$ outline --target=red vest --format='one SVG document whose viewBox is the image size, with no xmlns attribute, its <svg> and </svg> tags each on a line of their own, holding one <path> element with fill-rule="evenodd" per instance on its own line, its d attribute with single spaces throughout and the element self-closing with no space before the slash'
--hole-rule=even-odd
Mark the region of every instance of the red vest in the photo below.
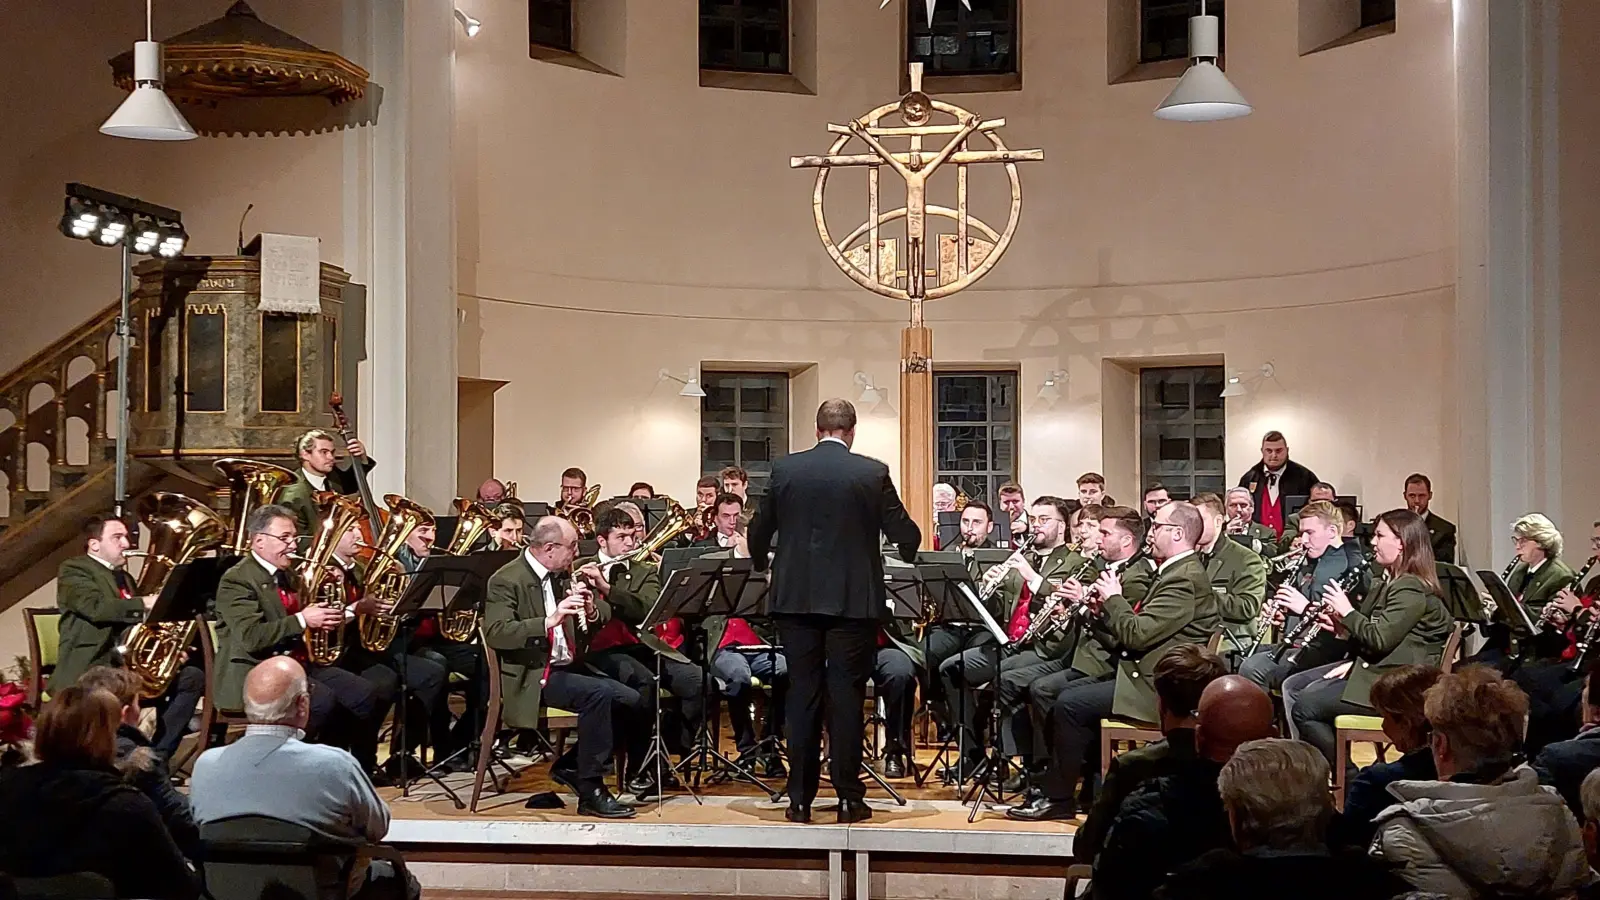
<svg viewBox="0 0 1600 900">
<path fill-rule="evenodd" d="M 1285 527 L 1282 501 L 1283 497 L 1281 490 L 1277 500 L 1270 499 L 1268 492 L 1263 490 L 1260 511 L 1260 524 L 1272 528 L 1275 533 L 1281 537 Z"/>
</svg>

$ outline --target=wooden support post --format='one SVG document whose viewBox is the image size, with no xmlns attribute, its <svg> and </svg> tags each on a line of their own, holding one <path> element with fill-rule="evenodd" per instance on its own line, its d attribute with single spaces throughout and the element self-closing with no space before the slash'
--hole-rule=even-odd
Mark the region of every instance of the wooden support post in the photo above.
<svg viewBox="0 0 1600 900">
<path fill-rule="evenodd" d="M 902 330 L 901 412 L 900 427 L 901 462 L 898 481 L 904 501 L 913 519 L 922 530 L 922 547 L 930 550 L 933 545 L 932 487 L 934 480 L 934 433 L 932 357 L 932 331 L 925 325 L 919 322 Z"/>
</svg>

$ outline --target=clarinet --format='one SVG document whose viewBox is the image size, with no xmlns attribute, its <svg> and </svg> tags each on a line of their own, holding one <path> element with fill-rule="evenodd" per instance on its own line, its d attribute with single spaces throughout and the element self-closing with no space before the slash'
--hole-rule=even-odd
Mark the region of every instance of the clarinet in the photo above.
<svg viewBox="0 0 1600 900">
<path fill-rule="evenodd" d="M 1330 604 L 1325 595 L 1309 600 L 1301 619 L 1295 628 L 1289 633 L 1274 655 L 1274 662 L 1286 661 L 1292 664 L 1296 661 L 1301 650 L 1308 645 L 1322 627 L 1319 618 Z M 1359 584 L 1363 573 L 1369 566 L 1370 560 L 1364 557 L 1361 562 L 1349 568 L 1333 582 L 1347 594 Z"/>
<path fill-rule="evenodd" d="M 1067 601 L 1057 598 L 1053 591 L 1048 600 L 1030 620 L 1028 628 L 1019 639 L 1006 645 L 1007 652 L 1016 652 L 1038 641 L 1063 632 L 1072 626 L 1079 617 L 1087 615 L 1089 592 L 1080 603 L 1070 604 L 1064 612 L 1058 612 Z M 1087 557 L 1084 564 L 1068 579 L 1087 584 L 1083 579 L 1093 573 L 1100 554 L 1098 550 L 1093 550 Z"/>
<path fill-rule="evenodd" d="M 1600 612 L 1591 606 L 1587 610 L 1587 620 L 1581 631 L 1575 629 L 1574 654 L 1574 671 L 1583 671 L 1600 634 Z M 1590 572 L 1600 560 L 1600 555 L 1590 557 L 1570 581 L 1568 588 L 1576 593 L 1581 590 L 1584 581 Z M 1572 621 L 1576 622 L 1578 614 L 1586 609 L 1581 606 L 1571 612 Z M 1546 609 L 1552 608 L 1548 604 Z"/>
<path fill-rule="evenodd" d="M 1258 616 L 1258 626 L 1245 656 L 1253 655 L 1269 638 L 1279 605 L 1274 597 L 1278 589 L 1289 582 L 1298 580 L 1309 565 L 1316 565 L 1302 548 L 1268 560 L 1268 565 L 1272 572 L 1267 581 L 1263 604 Z"/>
</svg>

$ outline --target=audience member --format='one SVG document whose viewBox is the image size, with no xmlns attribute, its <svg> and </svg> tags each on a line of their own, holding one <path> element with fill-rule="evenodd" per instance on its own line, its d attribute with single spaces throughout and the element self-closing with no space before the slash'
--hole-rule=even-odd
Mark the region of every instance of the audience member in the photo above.
<svg viewBox="0 0 1600 900">
<path fill-rule="evenodd" d="M 1335 845 L 1345 844 L 1365 848 L 1375 833 L 1373 819 L 1394 802 L 1387 787 L 1397 781 L 1429 781 L 1437 778 L 1429 738 L 1429 727 L 1424 712 L 1424 695 L 1441 677 L 1440 669 L 1432 666 L 1406 665 L 1384 674 L 1375 681 L 1370 693 L 1371 704 L 1382 718 L 1384 732 L 1401 756 L 1393 761 L 1375 763 L 1358 773 L 1347 785 L 1343 812 L 1335 820 L 1331 838 Z"/>
<path fill-rule="evenodd" d="M 1456 897 L 1566 898 L 1593 881 L 1576 819 L 1555 791 L 1540 785 L 1532 768 L 1521 763 L 1520 751 L 1529 702 L 1519 687 L 1489 667 L 1470 665 L 1442 677 L 1426 692 L 1424 706 L 1438 781 L 1396 781 L 1388 789 L 1398 802 L 1377 816 L 1372 855 L 1392 865 L 1418 890 Z"/>
<path fill-rule="evenodd" d="M 1109 828 L 1094 868 L 1095 896 L 1109 900 L 1148 897 L 1177 869 L 1204 853 L 1230 844 L 1228 820 L 1218 790 L 1218 774 L 1240 745 L 1274 735 L 1274 707 L 1266 692 L 1241 676 L 1226 675 L 1211 682 L 1201 694 L 1195 735 L 1196 758 L 1176 767 L 1172 773 L 1149 782 L 1128 796 Z"/>
<path fill-rule="evenodd" d="M 309 716 L 309 694 L 305 671 L 291 657 L 279 656 L 260 662 L 248 673 L 244 688 L 245 713 L 249 722 L 244 736 L 230 746 L 208 750 L 195 762 L 190 790 L 196 816 L 201 825 L 247 816 L 263 816 L 303 826 L 324 837 L 352 844 L 379 842 L 388 832 L 390 813 L 360 764 L 345 749 L 303 742 L 304 729 Z M 395 871 L 387 861 L 373 860 L 364 868 L 356 865 L 351 872 L 351 896 L 366 900 L 419 896 L 420 888 L 408 873 Z M 336 883 L 323 885 L 325 891 L 338 892 Z"/>
<path fill-rule="evenodd" d="M 1591 869 L 1600 871 L 1600 771 L 1592 771 L 1584 778 L 1580 789 L 1583 811 L 1583 837 L 1585 852 Z M 1578 900 L 1600 900 L 1600 881 L 1578 890 Z"/>
<path fill-rule="evenodd" d="M 1324 836 L 1333 811 L 1327 787 L 1330 767 L 1320 751 L 1306 743 L 1285 739 L 1263 739 L 1242 744 L 1218 775 L 1218 791 L 1227 815 L 1233 846 L 1211 850 L 1177 871 L 1154 896 L 1170 900 L 1272 900 L 1292 895 L 1297 900 L 1344 900 L 1390 898 L 1410 891 L 1408 883 L 1357 849 L 1330 853 Z"/>
<path fill-rule="evenodd" d="M 37 764 L 10 768 L 0 772 L 0 870 L 13 876 L 33 878 L 84 872 L 98 873 L 111 881 L 119 898 L 156 898 L 160 900 L 192 900 L 199 895 L 199 885 L 150 798 L 126 782 L 116 768 L 118 727 L 122 706 L 110 692 L 72 685 L 61 691 L 44 709 L 37 722 L 34 745 Z"/>
<path fill-rule="evenodd" d="M 1572 739 L 1547 744 L 1535 759 L 1534 767 L 1541 783 L 1556 788 L 1575 815 L 1585 816 L 1581 788 L 1589 773 L 1600 767 L 1600 710 L 1596 704 L 1600 699 L 1600 665 L 1589 669 L 1582 692 L 1583 725 L 1578 735 Z"/>
<path fill-rule="evenodd" d="M 151 740 L 138 728 L 141 711 L 139 690 L 141 678 L 129 670 L 96 665 L 79 678 L 77 684 L 87 690 L 105 690 L 114 696 L 121 706 L 121 717 L 116 734 L 116 765 L 126 780 L 150 798 L 174 840 L 187 856 L 195 858 L 199 836 L 188 797 L 176 789 L 172 783 L 165 757 L 154 751 Z"/>
<path fill-rule="evenodd" d="M 1177 766 L 1195 759 L 1194 733 L 1201 694 L 1210 683 L 1228 673 L 1225 663 L 1215 654 L 1198 645 L 1182 644 L 1167 651 L 1157 663 L 1153 675 L 1162 739 L 1112 758 L 1103 783 L 1087 816 L 1074 835 L 1073 856 L 1080 863 L 1092 863 L 1102 844 L 1107 829 L 1128 795 L 1145 783 L 1171 773 Z"/>
</svg>

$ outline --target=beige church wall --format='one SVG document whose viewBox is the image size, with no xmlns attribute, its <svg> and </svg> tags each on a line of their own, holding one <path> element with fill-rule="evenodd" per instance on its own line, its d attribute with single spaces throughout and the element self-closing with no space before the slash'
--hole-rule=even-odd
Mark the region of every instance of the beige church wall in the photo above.
<svg viewBox="0 0 1600 900">
<path fill-rule="evenodd" d="M 1124 439 L 1101 436 L 1102 424 L 1130 421 L 1132 410 L 1101 408 L 1101 362 L 1209 356 L 1250 371 L 1271 360 L 1277 376 L 1228 406 L 1228 469 L 1235 477 L 1254 461 L 1261 432 L 1274 426 L 1288 432 L 1293 454 L 1341 487 L 1390 503 L 1410 470 L 1434 474 L 1442 512 L 1454 511 L 1456 460 L 1449 441 L 1454 218 L 1452 57 L 1449 3 L 1401 0 L 1396 34 L 1300 58 L 1294 3 L 1240 0 L 1229 4 L 1227 71 L 1257 108 L 1249 119 L 1193 127 L 1161 122 L 1149 115 L 1173 81 L 1106 85 L 1106 4 L 1023 2 L 1023 90 L 945 98 L 1009 123 L 1002 133 L 1010 147 L 1043 147 L 1047 161 L 1023 165 L 1023 222 L 1008 256 L 976 289 L 929 306 L 937 366 L 1009 365 L 1021 367 L 1020 475 L 1031 493 L 1067 489 L 1082 470 L 1122 468 L 1114 493 L 1134 493 Z M 704 360 L 780 364 L 802 373 L 819 396 L 858 396 L 857 370 L 890 391 L 887 406 L 864 411 L 858 447 L 898 467 L 898 334 L 905 308 L 853 287 L 823 253 L 810 217 L 811 173 L 789 170 L 788 156 L 826 150 L 825 122 L 840 122 L 898 95 L 897 14 L 866 1 L 820 0 L 816 96 L 699 88 L 694 3 L 684 0 L 629 4 L 626 79 L 527 60 L 517 1 L 486 0 L 473 12 L 488 24 L 474 42 L 457 45 L 457 192 L 462 374 L 508 381 L 496 395 L 495 474 L 518 480 L 530 498 L 551 494 L 560 469 L 577 463 L 610 488 L 642 478 L 683 497 L 699 470 L 698 405 L 656 375 L 664 367 L 682 377 Z M 857 182 L 838 176 L 843 191 L 830 197 L 830 226 L 844 230 L 865 213 Z M 1071 373 L 1063 398 L 1050 405 L 1034 397 L 1048 371 Z M 974 175 L 979 214 L 994 217 L 994 172 Z M 795 410 L 792 443 L 804 447 L 809 410 Z"/>
<path fill-rule="evenodd" d="M 263 230 L 318 235 L 324 260 L 342 263 L 341 202 L 342 139 L 340 135 L 207 138 L 178 143 L 125 140 L 98 134 L 99 125 L 127 94 L 112 84 L 108 60 L 144 36 L 143 4 L 100 0 L 7 3 L 0 17 L 0 47 L 17 87 L 7 95 L 7 132 L 0 144 L 0 313 L 6 324 L 6 339 L 0 342 L 0 372 L 7 371 L 117 298 L 118 252 L 66 238 L 57 231 L 64 183 L 76 181 L 180 210 L 191 239 L 190 254 L 229 254 L 235 251 L 239 219 L 247 204 L 256 204 L 246 224 L 247 238 Z M 340 46 L 341 3 L 258 0 L 251 5 L 263 20 L 326 48 Z M 158 38 L 188 29 L 224 13 L 228 2 L 156 3 L 155 30 Z"/>
</svg>

